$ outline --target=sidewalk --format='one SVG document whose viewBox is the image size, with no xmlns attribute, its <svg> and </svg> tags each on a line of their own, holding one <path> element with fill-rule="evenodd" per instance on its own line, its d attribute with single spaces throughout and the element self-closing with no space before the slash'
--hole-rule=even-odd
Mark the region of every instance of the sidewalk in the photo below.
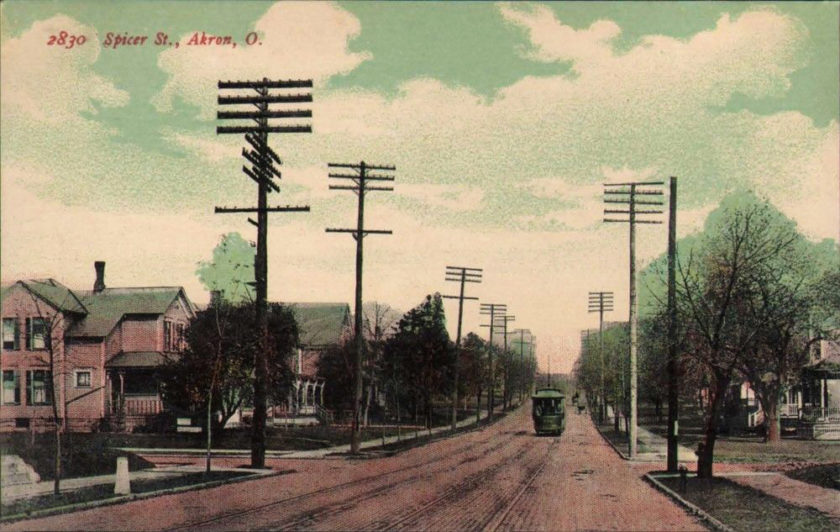
<svg viewBox="0 0 840 532">
<path fill-rule="evenodd" d="M 54 485 L 53 479 L 30 484 L 21 484 L 2 487 L 2 501 L 6 503 L 23 498 L 30 498 L 53 493 Z M 203 471 L 203 467 L 193 466 L 167 466 L 131 472 L 129 474 L 131 482 L 142 480 L 168 478 Z M 88 487 L 115 483 L 116 477 L 115 473 L 97 476 L 63 479 L 60 483 L 60 491 L 64 493 Z M 213 470 L 237 470 L 233 468 L 216 468 Z"/>
<path fill-rule="evenodd" d="M 52 480 L 30 484 L 22 484 L 2 487 L 0 495 L 4 503 L 23 498 L 28 498 L 52 493 L 54 485 Z M 282 451 L 266 450 L 266 458 L 303 459 L 319 459 L 334 455 L 346 454 L 350 452 L 350 444 L 321 449 L 298 451 Z M 171 477 L 204 471 L 204 466 L 184 465 L 175 465 L 130 472 L 130 481 Z M 67 479 L 61 479 L 60 492 L 68 492 L 87 487 L 115 483 L 115 474 Z M 160 449 L 138 448 L 121 448 L 120 450 L 138 454 L 155 455 L 205 455 L 207 449 Z M 402 435 L 384 438 L 385 445 L 449 431 L 451 426 L 447 425 L 428 430 L 412 431 Z M 250 456 L 250 450 L 242 449 L 213 449 L 212 457 L 221 457 Z M 361 442 L 361 449 L 368 449 L 382 446 L 383 441 L 382 437 Z M 474 416 L 457 423 L 459 429 L 476 424 Z M 225 468 L 214 466 L 213 471 L 231 470 L 229 471 L 243 470 L 240 468 Z M 271 474 L 273 470 L 252 470 L 256 473 Z M 486 419 L 486 411 L 482 411 L 482 420 Z"/>
</svg>

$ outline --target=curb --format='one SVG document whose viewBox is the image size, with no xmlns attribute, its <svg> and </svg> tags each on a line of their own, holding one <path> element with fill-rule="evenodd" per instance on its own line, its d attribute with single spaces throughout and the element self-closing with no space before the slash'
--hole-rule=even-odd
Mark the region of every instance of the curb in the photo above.
<svg viewBox="0 0 840 532">
<path fill-rule="evenodd" d="M 713 529 L 723 532 L 735 532 L 734 529 L 723 523 L 692 503 L 683 498 L 678 494 L 660 482 L 651 473 L 647 473 L 642 477 L 654 487 L 669 497 L 688 510 L 689 513 L 698 517 Z"/>
<path fill-rule="evenodd" d="M 280 470 L 267 473 L 253 473 L 225 480 L 219 480 L 143 493 L 133 494 L 97 500 L 38 510 L 27 513 L 0 517 L 0 523 L 8 523 L 70 513 L 95 508 L 114 505 L 166 495 L 212 488 L 227 484 L 231 484 L 286 474 L 291 471 Z"/>
<path fill-rule="evenodd" d="M 593 421 L 593 425 L 594 425 L 598 433 L 601 437 L 619 456 L 622 459 L 629 462 L 636 462 L 632 460 L 626 455 L 607 437 L 604 434 L 601 430 L 599 425 Z"/>
</svg>

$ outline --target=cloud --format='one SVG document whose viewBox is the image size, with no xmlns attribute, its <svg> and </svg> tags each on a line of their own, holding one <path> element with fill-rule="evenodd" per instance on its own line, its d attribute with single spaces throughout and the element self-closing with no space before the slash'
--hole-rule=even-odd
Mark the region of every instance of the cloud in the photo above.
<svg viewBox="0 0 840 532">
<path fill-rule="evenodd" d="M 499 5 L 500 12 L 504 19 L 523 28 L 528 31 L 532 46 L 524 55 L 533 60 L 546 62 L 571 61 L 581 64 L 605 61 L 612 53 L 610 42 L 618 36 L 622 30 L 613 21 L 599 20 L 593 23 L 588 29 L 577 30 L 558 21 L 549 7 L 541 5 L 504 3 Z"/>
<path fill-rule="evenodd" d="M 68 120 L 75 126 L 82 120 L 82 113 L 97 114 L 97 106 L 116 107 L 127 105 L 130 96 L 126 91 L 116 88 L 112 82 L 94 72 L 92 68 L 100 53 L 100 44 L 94 30 L 67 16 L 58 15 L 46 20 L 37 21 L 18 38 L 4 39 L 0 56 L 0 82 L 2 86 L 2 113 L 4 120 L 36 121 L 41 124 L 68 126 Z M 51 36 L 57 35 L 64 30 L 70 35 L 85 35 L 87 40 L 70 48 L 68 40 L 64 46 L 47 44 Z"/>
<path fill-rule="evenodd" d="M 217 80 L 272 79 L 313 79 L 318 86 L 331 76 L 348 72 L 372 56 L 368 53 L 349 52 L 347 43 L 361 31 L 360 23 L 354 16 L 332 3 L 279 2 L 271 7 L 256 23 L 254 29 L 260 36 L 260 43 L 248 46 L 245 42 L 245 35 L 233 37 L 238 41 L 236 47 L 198 46 L 185 46 L 192 33 L 180 36 L 180 47 L 170 49 L 160 54 L 158 66 L 170 76 L 162 91 L 154 97 L 153 103 L 160 112 L 169 112 L 176 98 L 200 108 L 200 117 L 211 119 L 216 111 Z"/>
</svg>

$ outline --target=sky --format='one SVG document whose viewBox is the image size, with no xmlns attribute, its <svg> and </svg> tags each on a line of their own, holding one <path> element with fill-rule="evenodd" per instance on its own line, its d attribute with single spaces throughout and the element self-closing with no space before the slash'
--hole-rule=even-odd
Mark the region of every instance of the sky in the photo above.
<svg viewBox="0 0 840 532">
<path fill-rule="evenodd" d="M 628 319 L 628 226 L 603 223 L 602 183 L 679 177 L 678 237 L 696 232 L 724 196 L 737 189 L 754 189 L 795 221 L 810 240 L 837 239 L 840 228 L 840 162 L 838 74 L 840 3 L 691 2 L 441 3 L 154 1 L 115 2 L 6 0 L 0 6 L 0 267 L 3 281 L 50 276 L 73 288 L 90 289 L 94 279 L 93 261 L 105 260 L 107 286 L 182 285 L 197 304 L 210 299 L 195 273 L 226 233 L 239 232 L 249 241 L 257 238 L 245 215 L 213 214 L 213 206 L 254 205 L 257 190 L 241 171 L 243 139 L 238 135 L 215 135 L 218 79 L 313 79 L 312 134 L 273 134 L 268 141 L 283 161 L 280 193 L 269 195 L 270 205 L 310 205 L 311 212 L 270 215 L 268 298 L 277 301 L 354 301 L 354 240 L 347 234 L 326 234 L 325 227 L 353 227 L 357 202 L 352 192 L 328 190 L 327 162 L 395 165 L 395 191 L 368 193 L 364 218 L 369 229 L 393 229 L 393 235 L 365 237 L 364 297 L 406 312 L 430 293 L 457 294 L 458 284 L 445 282 L 445 266 L 483 268 L 483 283 L 467 285 L 467 294 L 481 299 L 464 303 L 464 331 L 486 335 L 478 303 L 504 303 L 516 318 L 510 325 L 533 332 L 540 368 L 569 372 L 578 353 L 581 329 L 598 327 L 597 315 L 586 312 L 588 291 L 614 291 L 615 309 L 606 320 Z M 665 224 L 638 228 L 639 268 L 666 250 Z M 188 45 L 195 32 L 230 37 L 235 46 Z M 454 338 L 458 302 L 447 300 L 448 324 Z M 136 44 L 115 47 L 114 35 L 148 38 Z"/>
</svg>

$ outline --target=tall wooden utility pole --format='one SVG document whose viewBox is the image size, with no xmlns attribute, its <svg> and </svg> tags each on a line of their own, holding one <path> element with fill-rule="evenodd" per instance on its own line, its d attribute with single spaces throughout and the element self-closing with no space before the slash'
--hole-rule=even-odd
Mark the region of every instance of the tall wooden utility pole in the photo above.
<svg viewBox="0 0 840 532">
<path fill-rule="evenodd" d="M 523 399 L 523 394 L 525 386 L 526 378 L 525 366 L 524 349 L 525 344 L 524 339 L 524 333 L 529 332 L 530 337 L 530 330 L 520 328 L 513 331 L 513 333 L 520 333 L 519 349 L 520 359 L 520 382 L 518 388 L 519 402 L 522 403 Z M 529 346 L 531 345 L 529 341 Z"/>
<path fill-rule="evenodd" d="M 636 295 L 635 232 L 636 224 L 661 224 L 661 221 L 639 218 L 640 215 L 660 214 L 664 211 L 653 209 L 638 209 L 638 205 L 649 206 L 661 206 L 663 191 L 652 188 L 662 186 L 664 182 L 634 182 L 630 183 L 620 183 L 604 184 L 605 204 L 622 204 L 628 206 L 627 210 L 604 209 L 605 216 L 618 214 L 620 218 L 604 218 L 604 222 L 623 223 L 629 223 L 630 273 L 629 293 L 630 301 L 629 317 L 630 327 L 630 407 L 631 421 L 629 431 L 629 452 L 631 458 L 635 458 L 637 453 L 637 402 L 638 386 L 637 363 L 637 330 L 638 324 Z M 637 199 L 638 195 L 649 199 Z M 627 219 L 622 218 L 626 215 Z"/>
<path fill-rule="evenodd" d="M 269 104 L 303 103 L 312 102 L 312 93 L 282 94 L 272 93 L 268 90 L 312 89 L 312 80 L 269 80 L 265 78 L 256 81 L 218 81 L 218 90 L 246 89 L 254 90 L 256 94 L 244 95 L 218 95 L 218 105 L 254 105 L 257 110 L 218 111 L 217 119 L 252 120 L 255 124 L 216 127 L 217 134 L 244 134 L 252 149 L 243 148 L 242 156 L 252 165 L 242 167 L 243 172 L 258 184 L 258 206 L 249 208 L 227 207 L 215 207 L 215 213 L 257 213 L 257 222 L 249 218 L 249 222 L 257 227 L 257 251 L 255 259 L 255 312 L 260 336 L 258 349 L 255 355 L 254 388 L 254 407 L 251 448 L 251 467 L 263 468 L 265 464 L 265 439 L 268 367 L 267 355 L 268 341 L 267 308 L 267 225 L 269 212 L 309 212 L 309 206 L 268 207 L 266 194 L 280 190 L 274 179 L 282 176 L 275 166 L 282 164 L 280 158 L 268 145 L 268 133 L 311 133 L 311 125 L 278 126 L 269 124 L 269 119 L 298 118 L 311 118 L 311 110 L 269 110 Z"/>
<path fill-rule="evenodd" d="M 588 308 L 588 312 L 599 312 L 599 350 L 600 372 L 600 391 L 599 422 L 603 424 L 606 413 L 605 369 L 604 345 L 603 336 L 604 312 L 613 311 L 613 292 L 589 292 Z"/>
<path fill-rule="evenodd" d="M 667 471 L 676 473 L 678 469 L 678 444 L 679 390 L 677 360 L 677 326 L 676 303 L 676 280 L 675 276 L 676 262 L 676 221 L 677 199 L 677 177 L 670 177 L 669 215 L 668 240 L 668 421 L 667 444 Z"/>
<path fill-rule="evenodd" d="M 459 296 L 453 296 L 445 295 L 441 297 L 452 299 L 459 299 L 457 332 L 455 348 L 454 385 L 452 399 L 452 414 L 451 429 L 454 431 L 457 427 L 457 412 L 459 379 L 460 357 L 460 346 L 462 326 L 463 306 L 463 300 L 478 300 L 478 297 L 468 297 L 464 295 L 465 283 L 469 282 L 474 283 L 480 283 L 482 279 L 482 269 L 456 266 L 446 266 L 446 281 L 460 282 L 460 292 Z"/>
<path fill-rule="evenodd" d="M 508 351 L 508 323 L 515 320 L 515 316 L 511 315 L 504 315 L 497 318 L 503 323 L 504 348 L 503 352 L 505 356 L 511 355 Z M 510 366 L 509 364 L 504 373 L 503 386 L 503 411 L 509 407 L 508 400 L 510 374 L 509 376 Z"/>
<path fill-rule="evenodd" d="M 489 324 L 482 324 L 481 327 L 489 327 L 488 372 L 489 370 L 488 398 L 487 402 L 488 406 L 488 422 L 492 421 L 494 405 L 495 375 L 493 365 L 492 349 L 495 323 L 498 315 L 505 313 L 507 309 L 506 304 L 487 303 L 487 304 L 482 303 L 480 306 L 480 314 L 490 316 L 490 320 Z"/>
<path fill-rule="evenodd" d="M 358 164 L 328 163 L 329 168 L 337 168 L 356 172 L 354 173 L 329 173 L 329 178 L 351 180 L 354 185 L 329 185 L 331 190 L 350 190 L 355 192 L 358 198 L 357 225 L 356 229 L 339 229 L 327 228 L 325 232 L 350 233 L 356 241 L 355 313 L 354 322 L 355 357 L 354 364 L 354 402 L 351 441 L 351 453 L 359 453 L 361 440 L 361 421 L 363 386 L 362 365 L 365 347 L 363 332 L 362 283 L 363 261 L 363 238 L 369 234 L 392 234 L 392 230 L 370 230 L 364 228 L 364 202 L 365 194 L 370 191 L 393 191 L 393 187 L 368 186 L 369 181 L 395 181 L 392 175 L 369 174 L 368 171 L 396 171 L 395 166 L 369 165 L 362 161 Z"/>
</svg>

